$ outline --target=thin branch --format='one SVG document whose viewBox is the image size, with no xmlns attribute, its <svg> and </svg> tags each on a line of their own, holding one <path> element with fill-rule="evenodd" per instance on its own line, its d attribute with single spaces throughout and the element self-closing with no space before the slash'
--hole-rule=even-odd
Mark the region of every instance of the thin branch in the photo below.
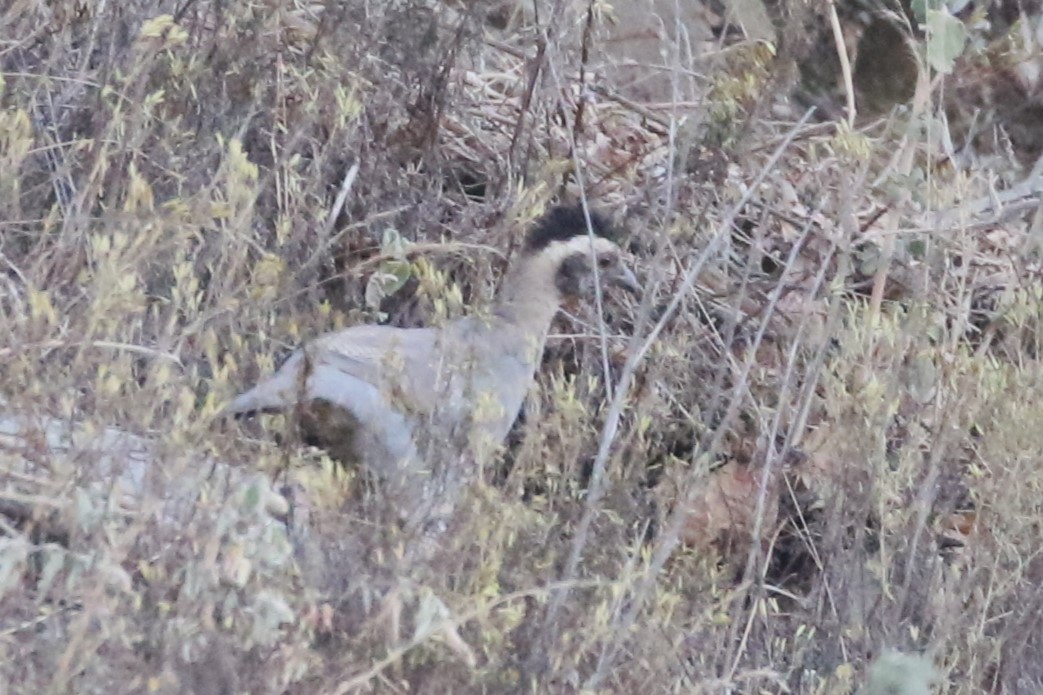
<svg viewBox="0 0 1043 695">
<path fill-rule="evenodd" d="M 852 70 L 844 36 L 834 0 L 829 0 L 829 18 L 837 53 L 841 68 L 841 72 L 845 88 L 847 113 L 846 122 L 849 127 L 853 128 L 856 115 L 856 107 L 853 83 Z"/>
<path fill-rule="evenodd" d="M 672 512 L 662 536 L 657 543 L 647 570 L 632 596 L 628 610 L 621 619 L 619 627 L 612 631 L 613 639 L 603 652 L 597 669 L 587 682 L 585 687 L 596 691 L 601 681 L 607 674 L 620 646 L 619 636 L 628 634 L 631 626 L 644 605 L 644 601 L 661 570 L 677 545 L 699 489 L 697 485 L 689 484 L 682 500 Z M 740 405 L 746 398 L 749 375 L 757 361 L 757 348 L 762 342 L 779 301 L 784 293 L 785 285 L 779 282 L 774 289 L 761 319 L 759 328 L 732 391 L 732 396 L 721 422 L 705 451 L 717 451 L 728 429 L 728 423 L 735 419 Z M 742 206 L 737 205 L 723 221 L 714 240 L 723 238 Z M 793 245 L 786 267 L 793 268 L 804 244 L 802 239 Z M 774 168 L 774 161 L 770 161 L 761 171 L 765 174 Z M 813 225 L 807 224 L 803 232 L 804 238 L 810 233 Z M 758 500 L 758 514 L 763 514 L 762 500 Z M 827 265 L 823 264 L 820 277 L 824 278 Z M 757 190 L 759 183 L 751 186 L 747 193 Z M 780 147 L 785 148 L 788 144 L 788 138 Z M 781 148 L 775 156 L 782 156 Z M 804 117 L 810 117 L 810 110 Z"/>
<path fill-rule="evenodd" d="M 16 347 L 0 348 L 0 359 L 4 359 L 29 349 L 35 349 L 43 351 L 64 348 L 96 348 L 123 351 L 161 359 L 171 362 L 183 368 L 184 366 L 180 358 L 175 354 L 143 346 L 119 342 L 100 340 L 81 341 L 56 339 L 35 343 L 27 343 Z"/>
<path fill-rule="evenodd" d="M 461 626 L 471 621 L 488 615 L 498 607 L 525 598 L 542 596 L 558 589 L 565 588 L 565 582 L 555 582 L 543 587 L 524 589 L 509 593 L 478 605 L 471 609 L 463 612 L 454 618 L 446 618 L 439 627 L 424 633 L 397 647 L 391 649 L 385 657 L 375 662 L 365 670 L 342 682 L 332 691 L 332 695 L 346 695 L 351 692 L 367 686 L 375 678 L 392 665 L 400 661 L 410 652 L 428 641 L 432 636 L 450 631 L 454 632 Z M 606 581 L 589 580 L 569 583 L 569 588 L 595 588 L 605 586 Z"/>
<path fill-rule="evenodd" d="M 619 428 L 625 401 L 638 366 L 643 360 L 649 349 L 672 319 L 691 290 L 704 265 L 716 254 L 728 235 L 732 224 L 743 208 L 778 162 L 782 155 L 815 110 L 809 109 L 778 146 L 744 194 L 723 217 L 712 239 L 687 270 L 678 291 L 674 294 L 662 315 L 644 339 L 636 332 L 631 342 L 630 353 L 622 371 L 618 387 L 609 407 L 593 465 L 584 512 L 578 525 L 562 575 L 562 581 L 567 582 L 575 578 L 599 504 L 606 490 L 605 475 L 610 452 Z M 551 598 L 542 633 L 545 640 L 555 627 L 560 612 L 568 596 L 568 589 L 563 589 Z M 659 560 L 659 564 L 665 563 L 666 557 L 673 551 L 671 546 Z M 678 528 L 673 530 L 675 538 L 681 532 Z"/>
<path fill-rule="evenodd" d="M 332 232 L 337 219 L 342 211 L 347 197 L 351 190 L 359 172 L 359 163 L 355 161 L 346 173 L 337 196 L 332 207 L 329 212 L 323 228 L 323 239 L 328 238 Z"/>
</svg>

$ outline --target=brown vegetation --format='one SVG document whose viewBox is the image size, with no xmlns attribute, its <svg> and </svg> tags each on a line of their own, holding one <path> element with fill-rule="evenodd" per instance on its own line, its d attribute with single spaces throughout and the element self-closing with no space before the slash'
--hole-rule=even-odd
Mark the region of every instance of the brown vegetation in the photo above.
<svg viewBox="0 0 1043 695">
<path fill-rule="evenodd" d="M 754 2 L 733 16 L 734 1 L 663 25 L 637 53 L 612 51 L 624 32 L 605 3 L 400 0 L 330 3 L 26 3 L 0 8 L 0 644 L 0 693 L 698 692 L 847 693 L 882 672 L 937 673 L 946 693 L 1043 693 L 1043 563 L 1040 558 L 1043 390 L 1040 374 L 1040 48 L 1043 26 L 1034 3 L 969 4 L 924 35 L 911 4 L 866 13 L 861 3 Z M 536 389 L 498 464 L 484 471 L 430 562 L 407 564 L 396 525 L 383 514 L 380 486 L 299 443 L 291 424 L 278 417 L 249 432 L 214 419 L 220 407 L 307 337 L 364 321 L 419 326 L 486 305 L 524 230 L 554 199 L 583 197 L 624 224 L 647 291 L 639 305 L 566 313 L 556 321 Z M 929 54 L 941 77 L 917 57 L 954 20 L 971 39 L 953 55 Z M 900 84 L 873 73 L 884 36 L 904 37 L 899 59 L 880 63 Z M 729 17 L 758 17 L 748 35 Z M 905 662 L 888 650 L 926 654 Z"/>
</svg>

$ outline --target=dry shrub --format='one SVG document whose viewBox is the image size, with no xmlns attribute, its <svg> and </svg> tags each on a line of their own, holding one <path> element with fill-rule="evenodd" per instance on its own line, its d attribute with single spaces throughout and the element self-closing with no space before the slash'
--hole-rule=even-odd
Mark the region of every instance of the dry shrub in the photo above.
<svg viewBox="0 0 1043 695">
<path fill-rule="evenodd" d="M 1010 157 L 972 166 L 938 156 L 950 136 L 924 99 L 880 126 L 800 121 L 784 104 L 793 58 L 716 27 L 726 45 L 664 67 L 684 70 L 684 92 L 671 103 L 635 103 L 605 85 L 613 54 L 586 50 L 609 35 L 610 14 L 599 4 L 553 2 L 515 13 L 501 3 L 138 3 L 13 6 L 0 11 L 0 328 L 9 339 L 0 348 L 0 508 L 0 671 L 11 692 L 580 692 L 849 692 L 886 648 L 926 652 L 953 692 L 1034 692 L 1040 688 L 1039 415 L 1038 181 L 995 189 L 1020 174 Z M 502 459 L 482 474 L 436 560 L 404 567 L 400 539 L 372 482 L 301 446 L 288 422 L 239 429 L 212 419 L 221 403 L 307 336 L 367 320 L 409 325 L 440 320 L 486 302 L 523 229 L 554 197 L 582 195 L 624 222 L 648 288 L 643 303 L 566 316 L 556 322 L 537 390 Z M 798 44 L 785 24 L 805 10 L 776 5 L 784 45 Z"/>
</svg>

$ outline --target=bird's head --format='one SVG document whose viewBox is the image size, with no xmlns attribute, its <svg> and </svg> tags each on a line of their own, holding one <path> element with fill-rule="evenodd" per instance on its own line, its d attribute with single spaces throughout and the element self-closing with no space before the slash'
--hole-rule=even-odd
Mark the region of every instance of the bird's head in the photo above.
<svg viewBox="0 0 1043 695">
<path fill-rule="evenodd" d="M 581 205 L 554 207 L 540 219 L 526 240 L 524 254 L 531 269 L 552 280 L 560 302 L 592 297 L 599 282 L 603 290 L 613 286 L 620 287 L 635 294 L 641 291 L 634 273 L 627 264 L 622 251 L 615 241 L 616 233 L 607 220 L 598 213 L 590 211 L 589 220 Z"/>
</svg>

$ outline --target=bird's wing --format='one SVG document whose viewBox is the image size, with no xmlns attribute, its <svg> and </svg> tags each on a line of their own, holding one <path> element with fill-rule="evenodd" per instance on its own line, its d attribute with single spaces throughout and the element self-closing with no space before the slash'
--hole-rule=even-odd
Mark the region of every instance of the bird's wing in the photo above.
<svg viewBox="0 0 1043 695">
<path fill-rule="evenodd" d="M 225 410 L 226 414 L 280 410 L 302 402 L 321 398 L 354 411 L 353 402 L 372 403 L 377 395 L 383 395 L 393 404 L 401 400 L 402 410 L 425 411 L 434 406 L 438 344 L 438 331 L 434 329 L 404 329 L 382 326 L 357 326 L 323 336 L 295 351 L 273 375 L 238 397 Z"/>
<path fill-rule="evenodd" d="M 375 386 L 395 404 L 408 411 L 426 412 L 432 409 L 436 403 L 437 375 L 441 353 L 440 330 L 431 328 L 407 329 L 366 325 L 352 328 L 325 336 L 315 342 L 309 352 L 316 365 L 322 365 L 352 376 Z"/>
</svg>

